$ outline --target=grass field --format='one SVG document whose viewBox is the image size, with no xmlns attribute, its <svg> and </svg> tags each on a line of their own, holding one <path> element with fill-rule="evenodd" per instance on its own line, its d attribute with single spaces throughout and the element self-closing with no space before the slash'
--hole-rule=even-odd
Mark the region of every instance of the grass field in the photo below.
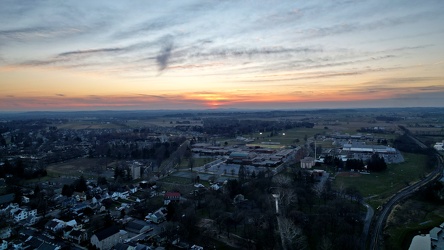
<svg viewBox="0 0 444 250">
<path fill-rule="evenodd" d="M 260 134 L 261 133 L 257 133 L 246 135 L 244 137 L 250 137 L 255 139 L 255 143 L 259 144 L 262 142 L 275 142 L 280 143 L 281 146 L 287 146 L 296 144 L 300 144 L 304 143 L 304 138 L 308 138 L 312 137 L 316 134 L 320 134 L 325 133 L 329 131 L 322 128 L 295 128 L 293 129 L 278 131 L 276 135 L 269 137 L 270 133 L 268 132 Z"/>
<path fill-rule="evenodd" d="M 194 167 L 200 167 L 210 162 L 214 161 L 214 158 L 208 157 L 206 158 L 193 158 L 194 162 Z M 189 168 L 189 160 L 185 159 L 182 159 L 181 163 L 179 164 L 178 168 L 182 169 L 186 169 Z"/>
<path fill-rule="evenodd" d="M 108 177 L 112 176 L 112 173 L 106 173 L 110 171 L 105 171 L 105 164 L 109 167 L 113 166 L 116 163 L 112 162 L 107 162 L 102 159 L 79 158 L 59 163 L 49 165 L 46 169 L 49 177 L 70 176 L 76 177 L 82 175 L 88 178 L 97 178 L 98 175 L 108 174 Z"/>
<path fill-rule="evenodd" d="M 373 173 L 369 175 L 361 175 L 358 177 L 353 177 L 337 176 L 334 182 L 335 187 L 339 189 L 354 186 L 359 190 L 364 197 L 374 197 L 368 200 L 368 203 L 375 208 L 382 204 L 385 200 L 406 186 L 417 181 L 426 175 L 426 173 L 431 172 L 426 167 L 426 158 L 424 155 L 403 153 L 406 162 L 399 164 L 395 164 L 389 165 L 386 171 L 379 173 Z"/>
</svg>

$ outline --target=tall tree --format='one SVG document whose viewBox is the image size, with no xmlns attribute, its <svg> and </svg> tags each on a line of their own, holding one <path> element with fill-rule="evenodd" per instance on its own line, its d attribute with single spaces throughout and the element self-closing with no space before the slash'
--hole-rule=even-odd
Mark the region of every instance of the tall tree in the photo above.
<svg viewBox="0 0 444 250">
<path fill-rule="evenodd" d="M 68 197 L 71 197 L 74 191 L 72 187 L 69 185 L 65 184 L 62 188 L 62 192 L 61 194 Z"/>
<path fill-rule="evenodd" d="M 383 171 L 387 169 L 387 165 L 385 162 L 384 158 L 379 156 L 380 155 L 376 153 L 372 155 L 368 162 L 367 169 L 371 171 L 378 172 Z"/>
<path fill-rule="evenodd" d="M 74 182 L 74 190 L 78 192 L 86 192 L 88 188 L 87 185 L 86 181 L 83 175 L 79 177 L 79 179 Z"/>
</svg>

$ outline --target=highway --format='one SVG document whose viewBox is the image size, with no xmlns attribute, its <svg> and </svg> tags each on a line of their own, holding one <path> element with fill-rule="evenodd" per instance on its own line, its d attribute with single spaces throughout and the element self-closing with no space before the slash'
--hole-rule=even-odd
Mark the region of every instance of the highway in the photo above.
<svg viewBox="0 0 444 250">
<path fill-rule="evenodd" d="M 411 195 L 422 187 L 432 182 L 441 178 L 443 174 L 442 166 L 443 160 L 441 156 L 437 153 L 436 155 L 439 161 L 437 168 L 425 178 L 418 182 L 401 190 L 396 194 L 385 204 L 380 212 L 377 217 L 371 237 L 369 249 L 373 250 L 382 249 L 382 244 L 383 244 L 380 240 L 387 218 L 395 204 L 396 204 Z"/>
</svg>

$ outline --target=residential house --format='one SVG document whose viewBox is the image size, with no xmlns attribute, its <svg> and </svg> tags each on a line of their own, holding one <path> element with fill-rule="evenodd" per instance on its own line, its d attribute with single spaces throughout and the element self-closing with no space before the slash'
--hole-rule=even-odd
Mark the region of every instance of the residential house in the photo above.
<svg viewBox="0 0 444 250">
<path fill-rule="evenodd" d="M 127 231 L 132 232 L 138 234 L 144 233 L 149 231 L 152 230 L 152 227 L 148 225 L 145 221 L 135 220 L 128 222 L 125 228 Z"/>
<path fill-rule="evenodd" d="M 2 244 L 0 246 L 0 250 L 4 250 L 8 249 L 8 242 L 4 240 L 2 240 Z"/>
<path fill-rule="evenodd" d="M 123 199 L 128 199 L 129 193 L 129 191 L 119 192 L 117 191 L 113 193 L 111 197 L 114 200 L 116 200 L 120 198 Z"/>
<path fill-rule="evenodd" d="M 156 224 L 158 224 L 164 221 L 165 221 L 165 215 L 160 211 L 156 211 L 156 212 L 148 214 L 145 218 L 148 221 L 150 221 Z"/>
<path fill-rule="evenodd" d="M 128 186 L 129 190 L 132 194 L 136 193 L 138 190 L 137 186 L 135 186 L 132 184 Z"/>
<path fill-rule="evenodd" d="M 10 237 L 11 237 L 12 233 L 12 231 L 11 227 L 7 226 L 9 227 L 7 227 L 0 229 L 0 239 L 6 239 Z"/>
<path fill-rule="evenodd" d="M 220 186 L 216 183 L 212 185 L 211 184 L 210 188 L 215 191 L 217 191 L 222 187 Z"/>
<path fill-rule="evenodd" d="M 37 212 L 37 210 L 36 209 L 32 210 L 25 209 L 19 208 L 15 208 L 10 211 L 12 218 L 17 222 L 24 220 L 28 218 L 28 216 L 36 216 Z"/>
<path fill-rule="evenodd" d="M 78 213 L 85 209 L 86 208 L 90 206 L 87 203 L 83 202 L 82 203 L 78 203 L 73 206 L 70 210 L 73 212 L 77 214 Z"/>
<path fill-rule="evenodd" d="M 27 226 L 31 226 L 37 223 L 41 218 L 42 217 L 34 216 L 30 216 L 26 219 L 25 220 L 25 225 Z"/>
<path fill-rule="evenodd" d="M 10 193 L 10 194 L 1 195 L 0 198 L 0 206 L 6 206 L 6 204 L 8 204 L 14 201 L 15 197 L 15 194 L 14 193 Z"/>
<path fill-rule="evenodd" d="M 86 230 L 82 229 L 80 230 L 73 230 L 68 233 L 67 238 L 71 241 L 75 243 L 79 244 L 84 241 L 88 239 L 88 236 Z"/>
<path fill-rule="evenodd" d="M 179 192 L 166 192 L 164 195 L 164 205 L 168 205 L 171 202 L 176 202 L 180 201 L 181 195 Z"/>
<path fill-rule="evenodd" d="M 25 196 L 22 196 L 22 203 L 29 203 L 30 202 L 30 198 Z"/>
<path fill-rule="evenodd" d="M 72 196 L 73 197 L 75 198 L 77 202 L 84 201 L 85 201 L 87 197 L 85 193 L 83 192 L 74 192 Z"/>
<path fill-rule="evenodd" d="M 67 239 L 69 234 L 70 234 L 71 230 L 72 232 L 74 228 L 71 226 L 65 226 L 63 229 L 63 238 L 66 239 Z"/>
<path fill-rule="evenodd" d="M 62 229 L 66 226 L 66 223 L 63 221 L 58 219 L 54 219 L 50 221 L 49 221 L 45 224 L 45 228 L 48 230 L 53 231 L 51 232 L 56 232 Z"/>
<path fill-rule="evenodd" d="M 134 250 L 134 248 L 127 243 L 117 243 L 115 247 L 113 248 L 116 250 Z"/>
<path fill-rule="evenodd" d="M 79 226 L 76 220 L 74 219 L 69 221 L 68 221 L 64 224 L 67 226 L 69 226 L 75 228 L 79 228 Z"/>
<path fill-rule="evenodd" d="M 63 208 L 71 207 L 74 206 L 77 202 L 76 198 L 72 197 L 67 197 L 61 201 L 61 204 Z"/>
<path fill-rule="evenodd" d="M 10 204 L 6 207 L 0 210 L 0 213 L 6 215 L 10 215 L 8 216 L 12 217 L 12 215 L 11 211 L 14 209 L 20 208 L 19 207 L 19 205 L 15 203 L 8 203 Z"/>
<path fill-rule="evenodd" d="M 61 247 L 54 244 L 54 245 L 49 243 L 45 240 L 43 240 L 39 238 L 34 237 L 30 237 L 25 241 L 25 245 L 20 248 L 21 249 L 28 249 L 47 250 L 57 250 L 61 249 Z"/>
<path fill-rule="evenodd" d="M 111 249 L 113 247 L 118 243 L 121 242 L 127 238 L 127 233 L 118 229 L 116 226 L 111 226 L 113 227 L 110 227 L 95 233 L 90 239 L 90 243 L 96 247 L 101 250 Z"/>
<path fill-rule="evenodd" d="M 101 196 L 98 194 L 94 196 L 91 198 L 91 204 L 92 206 L 99 205 L 99 201 L 101 200 Z"/>
<path fill-rule="evenodd" d="M 37 216 L 37 209 L 33 209 L 31 210 L 27 210 L 28 212 L 28 217 L 33 216 Z"/>
</svg>

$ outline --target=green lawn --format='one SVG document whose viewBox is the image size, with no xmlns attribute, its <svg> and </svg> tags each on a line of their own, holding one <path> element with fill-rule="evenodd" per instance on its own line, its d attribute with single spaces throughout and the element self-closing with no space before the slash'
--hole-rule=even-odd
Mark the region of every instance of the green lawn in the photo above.
<svg viewBox="0 0 444 250">
<path fill-rule="evenodd" d="M 349 177 L 337 176 L 334 182 L 334 186 L 338 189 L 354 186 L 359 190 L 364 197 L 374 196 L 374 198 L 369 199 L 369 203 L 373 206 L 376 207 L 380 205 L 388 198 L 404 187 L 419 180 L 420 178 L 424 177 L 429 170 L 426 167 L 426 156 L 417 154 L 410 154 L 404 153 L 405 162 L 400 164 L 395 164 L 389 165 L 387 170 L 383 172 L 366 175 L 362 175 L 359 177 Z"/>
<path fill-rule="evenodd" d="M 162 182 L 178 184 L 191 184 L 192 182 L 190 178 L 179 177 L 175 176 L 168 176 L 166 177 L 161 179 Z"/>
<path fill-rule="evenodd" d="M 194 162 L 194 167 L 200 167 L 210 162 L 214 161 L 214 158 L 208 157 L 204 158 L 193 158 Z M 181 163 L 178 166 L 179 169 L 188 169 L 189 167 L 189 160 L 187 159 L 182 159 Z"/>
</svg>

